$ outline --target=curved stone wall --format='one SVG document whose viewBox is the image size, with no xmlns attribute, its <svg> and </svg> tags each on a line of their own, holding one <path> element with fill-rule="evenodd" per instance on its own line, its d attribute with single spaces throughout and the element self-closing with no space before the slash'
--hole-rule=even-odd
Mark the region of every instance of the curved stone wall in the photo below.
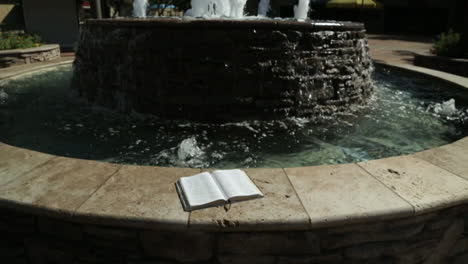
<svg viewBox="0 0 468 264">
<path fill-rule="evenodd" d="M 437 263 L 464 264 L 468 262 L 468 137 L 451 144 L 410 155 L 350 164 L 278 169 L 244 169 L 265 195 L 264 198 L 233 204 L 229 207 L 208 208 L 187 213 L 182 210 L 174 185 L 178 178 L 199 173 L 199 169 L 134 166 L 58 157 L 0 143 L 0 236 L 0 258 L 3 263 L 62 263 L 89 264 L 98 263 L 153 264 L 210 263 L 215 264 L 256 263 L 263 264 L 337 263 L 384 263 L 421 264 Z"/>
<path fill-rule="evenodd" d="M 2 240 L 0 246 L 2 263 L 53 263 L 62 264 L 74 263 L 78 264 L 111 263 L 144 264 L 179 264 L 184 263 L 211 264 L 292 264 L 393 263 L 412 264 L 423 263 L 444 263 L 463 264 L 468 262 L 468 207 L 464 206 L 415 217 L 357 225 L 307 230 L 255 232 L 213 232 L 161 229 L 122 227 L 89 223 L 82 223 L 61 218 L 26 213 L 0 208 L 0 216 Z"/>
<path fill-rule="evenodd" d="M 119 19 L 115 20 L 90 20 L 82 28 L 79 47 L 76 56 L 73 85 L 83 97 L 99 104 L 128 111 L 132 109 L 139 112 L 152 113 L 162 117 L 195 119 L 211 121 L 245 119 L 269 119 L 290 116 L 314 116 L 350 110 L 350 106 L 364 104 L 372 91 L 372 66 L 363 24 L 347 22 L 302 22 L 275 20 L 242 21 L 238 20 L 210 20 L 162 19 L 140 20 Z"/>
<path fill-rule="evenodd" d="M 19 65 L 39 62 L 43 62 L 55 60 L 60 58 L 60 46 L 57 44 L 48 44 L 38 47 L 24 49 L 4 50 L 0 50 L 0 68 L 5 68 Z"/>
</svg>

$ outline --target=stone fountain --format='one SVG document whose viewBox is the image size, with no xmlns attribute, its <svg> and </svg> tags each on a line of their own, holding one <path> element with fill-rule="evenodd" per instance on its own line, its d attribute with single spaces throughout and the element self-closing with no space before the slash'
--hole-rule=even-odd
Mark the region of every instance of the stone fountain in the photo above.
<svg viewBox="0 0 468 264">
<path fill-rule="evenodd" d="M 73 87 L 84 97 L 95 103 L 120 110 L 154 114 L 164 118 L 177 118 L 217 122 L 230 120 L 283 118 L 290 116 L 302 116 L 311 117 L 349 111 L 352 106 L 365 104 L 374 89 L 371 78 L 372 68 L 364 27 L 361 23 L 288 19 L 248 19 L 228 18 L 219 15 L 208 19 L 195 17 L 171 18 L 138 18 L 89 20 L 82 28 L 74 69 Z M 232 10 L 217 8 L 218 12 L 237 13 Z M 199 14 L 193 7 L 189 12 Z M 212 15 L 217 15 L 211 8 Z"/>
</svg>

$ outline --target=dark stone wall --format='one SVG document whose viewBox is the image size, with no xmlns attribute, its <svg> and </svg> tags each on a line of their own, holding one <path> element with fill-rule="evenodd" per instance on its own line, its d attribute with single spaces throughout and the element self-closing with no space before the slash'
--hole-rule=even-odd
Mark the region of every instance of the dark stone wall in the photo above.
<svg viewBox="0 0 468 264">
<path fill-rule="evenodd" d="M 418 54 L 414 54 L 414 65 L 429 68 L 451 73 L 462 76 L 468 77 L 468 59 L 458 59 L 446 57 L 441 57 L 432 55 Z"/>
<path fill-rule="evenodd" d="M 25 49 L 21 49 L 0 51 L 0 68 L 5 68 L 20 65 L 55 60 L 60 58 L 60 49 L 59 45 L 55 45 L 46 45 L 39 47 Z"/>
<path fill-rule="evenodd" d="M 87 99 L 102 105 L 126 111 L 134 110 L 138 112 L 155 114 L 164 118 L 182 118 L 211 121 L 282 118 L 286 116 L 315 116 L 337 112 L 349 111 L 349 106 L 364 104 L 372 91 L 372 65 L 364 30 L 362 24 L 350 23 L 331 23 L 279 21 L 191 20 L 158 19 L 154 20 L 92 20 L 82 27 L 79 46 L 76 56 L 73 86 Z"/>
<path fill-rule="evenodd" d="M 467 205 L 412 217 L 354 225 L 344 225 L 336 227 L 297 231 L 239 232 L 232 230 L 228 232 L 206 232 L 186 230 L 179 231 L 122 227 L 90 223 L 91 218 L 82 223 L 69 216 L 61 218 L 25 213 L 0 207 L 0 257 L 1 263 L 36 264 L 48 263 L 61 264 L 99 264 L 103 263 L 128 264 L 148 264 L 152 263 L 171 264 L 255 264 L 259 263 L 270 264 L 341 264 L 356 263 L 413 264 L 443 263 L 452 264 L 468 264 L 468 210 Z M 121 225 L 125 226 L 127 219 L 122 219 Z"/>
</svg>

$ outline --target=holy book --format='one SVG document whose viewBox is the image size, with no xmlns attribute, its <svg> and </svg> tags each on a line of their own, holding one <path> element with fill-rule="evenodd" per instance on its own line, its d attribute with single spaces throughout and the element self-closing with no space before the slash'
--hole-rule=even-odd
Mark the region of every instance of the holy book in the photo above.
<svg viewBox="0 0 468 264">
<path fill-rule="evenodd" d="M 217 170 L 210 173 L 209 172 L 205 172 L 188 177 L 181 177 L 176 183 L 176 187 L 183 206 L 185 211 L 192 211 L 198 209 L 215 206 L 223 205 L 230 202 L 235 202 L 263 197 L 262 193 L 243 170 L 235 169 L 233 170 Z"/>
</svg>

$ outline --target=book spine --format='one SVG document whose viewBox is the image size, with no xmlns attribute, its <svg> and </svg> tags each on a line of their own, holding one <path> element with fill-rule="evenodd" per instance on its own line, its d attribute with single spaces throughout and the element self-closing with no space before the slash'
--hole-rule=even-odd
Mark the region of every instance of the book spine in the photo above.
<svg viewBox="0 0 468 264">
<path fill-rule="evenodd" d="M 223 195 L 225 201 L 228 202 L 229 200 L 229 198 L 225 192 L 224 189 L 221 184 L 217 181 L 216 177 L 212 177 L 214 176 L 210 173 L 210 176 L 216 184 L 216 185 Z"/>
</svg>

